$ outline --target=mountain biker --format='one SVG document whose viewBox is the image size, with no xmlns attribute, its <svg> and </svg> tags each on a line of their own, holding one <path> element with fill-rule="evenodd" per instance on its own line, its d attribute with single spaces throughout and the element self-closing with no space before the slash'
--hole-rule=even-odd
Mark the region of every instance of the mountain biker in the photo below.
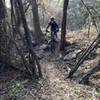
<svg viewBox="0 0 100 100">
<path fill-rule="evenodd" d="M 50 27 L 51 37 L 51 52 L 54 52 L 55 50 L 55 44 L 57 36 L 57 31 L 58 33 L 59 29 L 57 22 L 56 22 L 54 17 L 52 16 L 50 19 L 50 21 L 47 26 L 46 28 L 46 32 L 48 32 L 48 28 Z"/>
</svg>

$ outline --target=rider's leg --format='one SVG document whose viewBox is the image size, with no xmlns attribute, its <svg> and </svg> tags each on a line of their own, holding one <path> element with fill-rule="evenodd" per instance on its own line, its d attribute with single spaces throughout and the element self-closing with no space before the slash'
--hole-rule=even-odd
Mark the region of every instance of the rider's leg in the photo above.
<svg viewBox="0 0 100 100">
<path fill-rule="evenodd" d="M 51 52 L 54 53 L 55 46 L 54 39 L 54 32 L 51 32 Z"/>
</svg>

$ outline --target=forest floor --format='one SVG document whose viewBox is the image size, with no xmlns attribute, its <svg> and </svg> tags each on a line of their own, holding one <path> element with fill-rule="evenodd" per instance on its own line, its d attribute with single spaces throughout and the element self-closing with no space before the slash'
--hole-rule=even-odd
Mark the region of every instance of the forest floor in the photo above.
<svg viewBox="0 0 100 100">
<path fill-rule="evenodd" d="M 36 81 L 33 81 L 23 77 L 23 75 L 19 72 L 13 70 L 2 75 L 0 75 L 0 100 L 100 100 L 100 91 L 99 91 L 95 88 L 100 88 L 100 73 L 99 72 L 94 75 L 90 80 L 90 84 L 88 86 L 86 85 L 79 84 L 78 82 L 82 77 L 90 68 L 90 66 L 94 64 L 99 58 L 100 60 L 100 49 L 96 51 L 98 52 L 98 53 L 95 58 L 86 60 L 84 64 L 82 64 L 81 69 L 79 69 L 75 75 L 75 78 L 71 80 L 66 78 L 69 72 L 70 68 L 69 69 L 67 62 L 69 61 L 58 60 L 58 58 L 54 55 L 49 52 L 45 52 L 44 56 L 40 61 L 43 74 L 43 78 Z M 84 37 L 84 35 L 83 33 L 77 36 L 79 37 L 75 38 L 74 39 L 75 33 L 72 34 L 68 36 L 68 38 L 71 42 L 76 42 L 81 45 L 81 49 L 85 47 L 85 45 L 89 42 L 88 38 Z M 83 38 L 82 36 L 83 34 Z M 70 36 L 70 40 L 69 38 Z M 98 85 L 99 87 L 97 87 Z M 12 98 L 9 98 L 10 97 Z"/>
</svg>

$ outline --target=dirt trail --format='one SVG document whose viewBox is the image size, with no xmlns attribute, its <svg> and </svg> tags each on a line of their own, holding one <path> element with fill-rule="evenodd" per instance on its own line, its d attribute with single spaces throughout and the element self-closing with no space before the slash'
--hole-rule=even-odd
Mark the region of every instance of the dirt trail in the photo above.
<svg viewBox="0 0 100 100">
<path fill-rule="evenodd" d="M 56 65 L 54 63 L 50 62 L 48 62 L 45 67 L 48 67 L 46 69 L 46 73 L 48 74 L 46 74 L 48 78 L 49 82 L 49 88 L 50 86 L 52 100 L 67 100 L 68 99 L 69 100 L 69 94 L 71 93 L 71 89 L 68 89 L 68 81 L 66 84 L 66 80 L 65 82 L 64 77 L 56 67 L 55 69 Z"/>
<path fill-rule="evenodd" d="M 88 99 L 95 100 L 100 100 L 96 98 L 94 92 L 94 90 L 87 86 L 85 86 L 78 84 L 77 83 L 70 80 L 65 79 L 65 77 L 57 67 L 58 65 L 57 66 L 56 62 L 48 61 L 44 61 L 46 62 L 42 65 L 44 65 L 45 73 L 46 76 L 48 81 L 49 88 L 48 88 L 51 98 L 52 99 L 42 99 L 45 100 L 90 100 Z"/>
<path fill-rule="evenodd" d="M 33 81 L 25 80 L 27 81 L 22 81 L 21 84 L 22 89 L 21 90 L 18 95 L 18 99 L 15 100 L 100 100 L 99 95 L 96 91 L 95 88 L 94 88 L 87 86 L 79 84 L 77 82 L 67 79 L 66 80 L 66 75 L 62 74 L 64 73 L 58 68 L 61 67 L 62 63 L 61 64 L 53 60 L 54 59 L 56 58 L 52 57 L 47 56 L 47 57 L 42 60 L 41 59 L 41 63 L 43 74 L 43 79 L 41 79 L 37 82 L 39 83 L 33 83 Z M 5 94 L 0 96 L 0 100 L 11 100 L 9 99 L 4 98 L 9 95 L 7 94 Z M 98 98 L 97 96 L 98 94 Z M 54 61 L 51 61 L 52 60 Z M 2 98 L 4 99 L 1 99 Z"/>
</svg>

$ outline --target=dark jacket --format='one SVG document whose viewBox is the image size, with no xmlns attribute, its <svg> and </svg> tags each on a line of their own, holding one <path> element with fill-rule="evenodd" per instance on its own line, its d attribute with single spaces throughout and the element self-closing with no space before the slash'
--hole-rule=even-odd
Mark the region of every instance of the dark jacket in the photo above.
<svg viewBox="0 0 100 100">
<path fill-rule="evenodd" d="M 48 24 L 47 29 L 46 27 L 46 31 L 49 27 L 50 26 L 51 33 L 53 30 L 55 32 L 59 30 L 59 28 L 56 22 L 57 21 L 52 21 L 54 22 L 50 21 Z"/>
</svg>

